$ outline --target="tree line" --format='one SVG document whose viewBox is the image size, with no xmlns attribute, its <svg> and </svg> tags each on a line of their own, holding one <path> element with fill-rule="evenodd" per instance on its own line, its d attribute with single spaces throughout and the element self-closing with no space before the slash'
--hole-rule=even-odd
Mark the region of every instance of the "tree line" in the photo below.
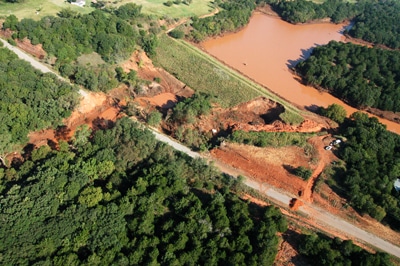
<svg viewBox="0 0 400 266">
<path fill-rule="evenodd" d="M 400 92 L 398 89 L 400 82 L 400 52 L 362 46 L 349 43 L 343 43 L 332 41 L 326 45 L 314 48 L 309 58 L 299 63 L 295 68 L 307 84 L 327 90 L 334 95 L 359 108 L 374 107 L 384 110 L 395 111 L 400 111 Z"/>
<path fill-rule="evenodd" d="M 320 3 L 316 3 L 312 1 L 302 0 L 289 1 L 267 0 L 258 0 L 259 3 L 265 3 L 270 4 L 277 13 L 286 21 L 293 23 L 305 23 L 314 20 L 329 18 L 335 23 L 337 23 L 354 18 L 358 14 L 362 13 L 369 1 L 357 1 L 357 5 L 344 0 L 327 0 Z"/>
<path fill-rule="evenodd" d="M 221 9 L 216 15 L 200 19 L 196 17 L 192 18 L 191 26 L 193 28 L 188 37 L 193 40 L 197 42 L 203 41 L 205 37 L 218 35 L 222 33 L 233 31 L 248 24 L 252 11 L 255 9 L 256 5 L 254 0 L 238 0 L 234 1 L 215 1 Z"/>
<path fill-rule="evenodd" d="M 319 261 L 323 265 L 329 266 L 344 265 L 356 265 L 373 266 L 377 265 L 384 266 L 388 266 L 393 265 L 388 254 L 379 252 L 373 255 L 373 254 L 367 252 L 358 246 L 354 245 L 351 240 L 347 240 L 343 241 L 338 238 L 331 239 L 321 234 L 314 234 L 310 235 L 301 235 L 299 240 L 302 243 L 299 248 L 299 253 L 306 256 L 311 262 Z"/>
<path fill-rule="evenodd" d="M 257 4 L 265 3 L 270 4 L 276 12 L 280 15 L 282 19 L 291 23 L 306 23 L 315 20 L 328 18 L 335 23 L 339 23 L 347 20 L 351 20 L 353 25 L 347 32 L 352 37 L 361 39 L 376 44 L 381 44 L 396 49 L 400 47 L 399 27 L 398 22 L 400 18 L 399 10 L 400 4 L 394 0 L 380 0 L 376 1 L 370 0 L 363 0 L 353 3 L 343 0 L 327 0 L 320 3 L 316 3 L 312 1 L 302 0 L 289 1 L 269 0 L 257 0 Z"/>
<path fill-rule="evenodd" d="M 73 87 L 57 78 L 54 74 L 48 73 L 44 74 L 33 68 L 28 62 L 18 59 L 14 53 L 5 48 L 0 48 L 0 91 L 1 95 L 0 104 L 0 115 L 1 119 L 0 130 L 0 156 L 3 160 L 6 154 L 16 149 L 16 144 L 25 144 L 27 141 L 27 136 L 30 131 L 34 131 L 50 127 L 55 127 L 62 124 L 62 119 L 68 117 L 78 102 L 78 88 Z"/>
<path fill-rule="evenodd" d="M 25 18 L 20 21 L 13 15 L 8 16 L 3 23 L 3 29 L 9 29 L 13 31 L 13 38 L 23 39 L 28 38 L 33 45 L 42 44 L 43 48 L 47 53 L 47 59 L 54 64 L 54 68 L 64 76 L 69 78 L 77 84 L 95 91 L 107 91 L 116 86 L 117 82 L 113 64 L 127 59 L 139 44 L 147 54 L 153 53 L 157 44 L 156 31 L 155 27 L 149 27 L 149 31 L 130 25 L 141 19 L 146 19 L 141 13 L 141 6 L 130 3 L 109 12 L 101 10 L 96 10 L 89 14 L 80 14 L 69 9 L 62 9 L 57 16 L 47 16 L 38 21 Z M 98 53 L 107 64 L 96 66 L 79 65 L 76 61 L 79 56 L 93 52 Z"/>
<path fill-rule="evenodd" d="M 394 182 L 400 175 L 400 136 L 391 132 L 387 131 L 385 126 L 378 121 L 376 117 L 368 117 L 368 115 L 360 112 L 355 112 L 339 126 L 339 133 L 345 137 L 346 141 L 339 149 L 339 157 L 347 163 L 345 167 L 336 167 L 336 171 L 335 178 L 340 186 L 344 189 L 345 195 L 354 208 L 362 213 L 366 213 L 377 220 L 385 223 L 398 230 L 400 222 L 400 195 L 394 188 Z"/>
<path fill-rule="evenodd" d="M 151 132 L 142 128 L 127 118 L 118 121 L 112 129 L 94 132 L 84 128 L 75 133 L 75 137 L 68 143 L 60 141 L 58 150 L 52 150 L 48 145 L 33 150 L 22 164 L 0 171 L 0 218 L 3 224 L 0 229 L 0 243 L 1 263 L 7 265 L 47 264 L 56 265 L 75 265 L 116 264 L 127 265 L 160 264 L 212 265 L 221 264 L 272 265 L 277 251 L 278 241 L 277 232 L 286 231 L 286 221 L 279 210 L 274 206 L 253 208 L 231 191 L 236 181 L 220 174 L 201 160 L 195 160 L 173 151 L 170 147 L 156 141 Z"/>
<path fill-rule="evenodd" d="M 398 34 L 400 31 L 400 26 L 398 22 L 400 19 L 400 2 L 391 0 L 393 1 L 382 1 L 374 2 L 354 19 L 354 26 L 347 32 L 353 37 L 358 38 L 376 44 L 382 44 L 395 49 L 400 48 L 400 35 Z"/>
</svg>

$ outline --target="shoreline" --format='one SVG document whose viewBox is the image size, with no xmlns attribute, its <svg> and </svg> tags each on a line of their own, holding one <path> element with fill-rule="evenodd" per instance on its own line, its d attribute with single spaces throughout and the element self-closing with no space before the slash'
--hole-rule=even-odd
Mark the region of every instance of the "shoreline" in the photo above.
<svg viewBox="0 0 400 266">
<path fill-rule="evenodd" d="M 202 44 L 208 40 L 222 38 L 236 33 L 248 26 L 248 24 L 232 32 L 228 32 L 222 33 L 216 36 L 209 37 L 199 43 L 186 40 L 185 41 L 194 46 L 221 63 L 239 73 L 249 80 L 260 86 L 283 101 L 288 103 L 303 112 L 317 114 L 314 112 L 309 110 L 304 106 L 293 102 L 287 99 L 253 78 L 244 73 L 237 68 L 228 64 L 225 61 L 218 58 L 207 51 Z M 362 109 L 357 108 L 345 102 L 344 99 L 339 98 L 325 90 L 330 95 L 343 102 L 350 107 L 358 111 L 365 112 L 380 119 L 387 120 L 385 121 L 379 121 L 383 124 L 393 133 L 400 134 L 400 132 L 395 131 L 396 126 L 400 126 L 400 112 L 386 111 L 371 107 L 369 107 Z M 277 13 L 274 12 L 268 4 L 266 7 L 258 7 L 254 10 L 250 19 L 250 21 L 255 14 L 260 14 L 282 20 Z M 365 41 L 356 39 L 342 33 L 343 39 L 340 41 L 346 43 L 348 42 L 359 45 L 364 45 L 370 47 L 375 47 L 374 45 Z M 320 24 L 323 23 L 331 23 L 333 22 L 313 21 L 313 22 L 298 24 L 291 24 L 294 25 Z M 296 75 L 289 69 L 288 69 L 295 78 Z M 321 91 L 312 86 L 308 86 L 316 90 Z M 352 114 L 349 112 L 348 116 Z M 393 128 L 391 130 L 387 127 Z"/>
</svg>

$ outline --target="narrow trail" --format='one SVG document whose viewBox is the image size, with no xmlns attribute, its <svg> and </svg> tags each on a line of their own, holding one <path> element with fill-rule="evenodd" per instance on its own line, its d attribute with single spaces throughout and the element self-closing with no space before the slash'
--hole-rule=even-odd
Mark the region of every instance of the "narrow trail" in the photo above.
<svg viewBox="0 0 400 266">
<path fill-rule="evenodd" d="M 312 202 L 313 189 L 316 181 L 328 163 L 329 164 L 331 161 L 328 151 L 324 151 L 324 145 L 322 140 L 327 136 L 325 134 L 324 136 L 320 136 L 312 138 L 309 142 L 314 146 L 318 153 L 319 158 L 318 159 L 318 163 L 306 185 L 306 186 L 302 193 L 301 199 L 304 201 L 308 202 Z"/>
<path fill-rule="evenodd" d="M 177 22 L 172 25 L 169 26 L 166 32 L 167 33 L 168 33 L 177 27 L 185 23 L 191 19 L 189 18 L 182 18 Z M 204 18 L 212 16 L 218 13 L 219 13 L 220 10 L 217 7 L 214 11 L 208 14 L 203 15 L 198 18 Z"/>
<path fill-rule="evenodd" d="M 299 208 L 298 212 L 307 216 L 307 220 L 311 217 L 317 224 L 321 225 L 320 229 L 324 231 L 324 228 L 334 229 L 342 235 L 344 235 L 363 243 L 367 243 L 383 251 L 400 258 L 400 247 L 399 247 L 388 242 L 377 236 L 367 232 L 344 220 L 317 207 L 311 203 L 308 202 Z M 252 179 L 245 177 L 244 184 L 259 191 L 265 195 L 278 205 L 285 207 L 289 205 L 291 199 L 295 196 L 283 191 L 277 189 L 265 183 L 260 183 Z M 49 72 L 53 73 L 63 80 L 65 80 L 46 66 L 16 47 L 12 46 L 2 39 L 0 39 L 3 43 L 5 47 L 16 53 L 20 58 L 29 62 L 36 68 L 43 72 Z M 174 140 L 153 130 L 154 133 L 157 139 L 170 145 L 175 149 L 185 153 L 194 158 L 204 158 L 201 154 L 191 151 L 186 147 Z M 245 173 L 233 168 L 228 165 L 219 162 L 215 162 L 214 165 L 222 171 L 227 173 L 232 176 L 236 177 L 239 175 L 245 176 Z M 87 92 L 80 90 L 80 94 L 83 96 L 88 96 Z M 208 158 L 209 162 L 214 160 Z M 316 169 L 313 173 L 317 173 Z M 310 189 L 312 185 L 310 181 Z M 329 230 L 330 234 L 333 230 Z"/>
</svg>

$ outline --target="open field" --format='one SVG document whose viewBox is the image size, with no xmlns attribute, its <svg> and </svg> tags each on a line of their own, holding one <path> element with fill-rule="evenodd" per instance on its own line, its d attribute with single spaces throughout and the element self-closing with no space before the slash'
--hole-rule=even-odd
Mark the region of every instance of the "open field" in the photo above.
<svg viewBox="0 0 400 266">
<path fill-rule="evenodd" d="M 41 0 L 26 0 L 21 3 L 5 3 L 0 0 L 0 16 L 7 16 L 13 14 L 20 19 L 26 18 L 30 18 L 38 20 L 45 16 L 55 15 L 61 10 L 65 8 L 69 8 L 75 11 L 82 13 L 89 13 L 95 9 L 90 7 L 90 0 L 86 0 L 87 6 L 85 7 L 80 7 L 70 4 L 66 1 L 60 0 L 53 0 L 49 1 Z"/>
<path fill-rule="evenodd" d="M 259 96 L 263 96 L 280 103 L 286 108 L 282 118 L 286 122 L 295 124 L 300 123 L 303 119 L 298 115 L 299 111 L 288 103 L 278 97 L 261 86 L 251 81 L 195 47 L 184 41 L 170 38 L 164 34 L 160 38 L 160 43 L 157 49 L 157 54 L 153 57 L 154 62 L 164 68 L 197 92 L 204 92 L 216 96 L 217 100 L 222 107 L 232 107 L 240 103 L 248 101 Z"/>
<path fill-rule="evenodd" d="M 145 13 L 155 15 L 159 17 L 181 18 L 186 17 L 199 16 L 204 15 L 209 13 L 215 9 L 210 0 L 193 0 L 190 5 L 184 4 L 186 3 L 175 4 L 169 7 L 163 4 L 169 0 L 134 0 L 136 1 L 128 0 L 120 0 L 117 5 L 121 5 L 132 2 L 138 5 L 142 5 L 142 12 Z"/>
</svg>

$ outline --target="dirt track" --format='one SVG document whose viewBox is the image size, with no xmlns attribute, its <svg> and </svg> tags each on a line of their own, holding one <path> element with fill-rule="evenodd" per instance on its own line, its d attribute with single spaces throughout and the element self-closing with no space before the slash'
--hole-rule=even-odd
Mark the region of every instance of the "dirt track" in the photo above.
<svg viewBox="0 0 400 266">
<path fill-rule="evenodd" d="M 310 203 L 306 203 L 304 206 L 300 207 L 299 212 L 309 217 L 316 223 L 320 225 L 320 229 L 323 230 L 329 227 L 329 232 L 336 231 L 340 235 L 344 235 L 363 243 L 367 243 L 395 256 L 400 258 L 400 248 L 349 223 L 338 217 L 331 214 L 326 211 L 321 209 Z M 295 196 L 283 191 L 280 191 L 264 183 L 260 183 L 248 178 L 243 182 L 247 185 L 263 193 L 279 205 L 286 207 L 288 206 L 291 199 L 295 197 Z M 28 61 L 36 68 L 45 72 L 55 73 L 45 66 L 23 52 L 0 39 L 4 44 L 8 48 L 15 52 L 20 58 Z M 171 139 L 159 134 L 155 134 L 157 139 L 167 143 L 176 149 L 188 154 L 190 157 L 201 157 L 200 154 L 190 151 L 184 146 Z M 216 162 L 215 164 L 220 170 L 233 176 L 244 175 L 244 173 L 232 168 L 227 165 Z M 88 94 L 81 90 L 81 94 L 85 96 Z"/>
<path fill-rule="evenodd" d="M 358 240 L 358 242 L 370 244 L 378 249 L 400 258 L 400 247 L 394 245 L 382 239 L 355 226 L 344 220 L 321 209 L 310 203 L 304 203 L 304 205 L 300 207 L 298 211 L 302 214 L 307 216 L 311 219 L 318 225 L 320 225 L 320 229 L 329 228 L 330 233 L 333 231 L 352 239 Z M 264 183 L 262 184 L 247 177 L 244 182 L 246 185 L 263 193 L 274 202 L 282 206 L 287 207 L 289 204 L 291 199 L 295 197 L 295 195 L 291 195 L 286 192 L 278 190 Z M 188 152 L 188 148 L 173 140 L 157 132 L 153 131 L 157 139 L 170 145 L 176 149 L 183 152 Z M 223 164 L 216 162 L 214 165 L 224 172 L 236 177 L 239 175 L 243 175 L 243 173 Z M 202 157 L 200 154 L 190 151 L 188 155 L 194 158 L 198 157 Z"/>
</svg>

